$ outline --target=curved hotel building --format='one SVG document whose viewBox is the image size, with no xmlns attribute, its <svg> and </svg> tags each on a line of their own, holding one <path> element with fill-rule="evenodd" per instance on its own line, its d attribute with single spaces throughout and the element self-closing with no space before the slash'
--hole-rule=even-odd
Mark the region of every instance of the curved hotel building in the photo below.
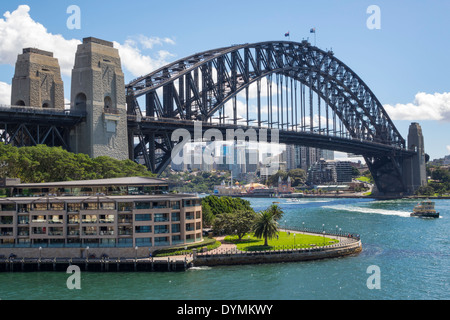
<svg viewBox="0 0 450 320">
<path fill-rule="evenodd" d="M 57 182 L 51 183 L 23 184 L 13 179 L 4 179 L 0 187 L 8 197 L 0 197 L 0 255 L 6 256 L 12 253 L 22 257 L 34 257 L 38 255 L 44 257 L 82 257 L 86 254 L 107 255 L 121 257 L 138 255 L 147 256 L 154 250 L 169 246 L 177 246 L 202 241 L 202 214 L 201 199 L 190 195 L 168 194 L 168 185 L 165 181 L 153 178 L 134 177 L 96 180 Z"/>
</svg>

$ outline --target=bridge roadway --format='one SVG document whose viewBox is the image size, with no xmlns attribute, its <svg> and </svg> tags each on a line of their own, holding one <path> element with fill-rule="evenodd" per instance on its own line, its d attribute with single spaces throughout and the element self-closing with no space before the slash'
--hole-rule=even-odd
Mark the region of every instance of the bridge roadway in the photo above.
<svg viewBox="0 0 450 320">
<path fill-rule="evenodd" d="M 389 154 L 405 157 L 410 157 L 416 154 L 412 151 L 403 149 L 395 146 L 372 141 L 365 141 L 355 138 L 321 134 L 308 131 L 279 130 L 279 143 L 305 146 L 331 150 L 368 156 L 373 156 Z M 0 105 L 0 130 L 7 130 L 8 126 L 15 125 L 43 125 L 63 127 L 69 129 L 75 126 L 84 120 L 86 116 L 85 112 L 69 110 L 47 110 L 40 108 L 36 108 Z M 137 117 L 134 115 L 128 115 L 128 125 L 129 131 L 136 135 L 138 133 L 145 135 L 152 133 L 159 133 L 171 136 L 172 132 L 181 128 L 186 129 L 194 138 L 195 121 L 165 118 Z M 242 129 L 244 133 L 251 129 L 255 129 L 259 141 L 259 131 L 267 128 L 267 142 L 271 142 L 272 130 L 266 127 L 248 126 L 244 125 L 224 124 L 209 122 L 202 122 L 202 133 L 210 129 L 215 129 L 220 131 L 225 141 L 227 130 L 237 130 Z"/>
<path fill-rule="evenodd" d="M 86 112 L 67 110 L 58 110 L 29 107 L 11 106 L 0 105 L 0 123 L 13 124 L 21 124 L 25 123 L 34 124 L 61 125 L 59 126 L 74 126 L 86 118 Z"/>
<path fill-rule="evenodd" d="M 279 130 L 279 143 L 283 144 L 298 145 L 337 151 L 356 154 L 370 157 L 379 155 L 392 154 L 397 156 L 410 157 L 416 154 L 412 151 L 385 144 L 379 142 L 365 141 L 353 138 L 326 135 L 307 131 L 283 130 Z M 174 130 L 182 128 L 187 130 L 194 138 L 195 121 L 163 118 L 156 118 L 144 117 L 140 119 L 133 115 L 128 115 L 128 126 L 131 131 L 139 131 L 143 134 L 156 133 L 160 133 L 171 134 Z M 266 127 L 213 123 L 209 122 L 208 123 L 202 122 L 202 129 L 203 133 L 210 129 L 215 129 L 220 131 L 225 141 L 227 130 L 237 130 L 241 129 L 245 132 L 250 129 L 255 129 L 259 141 L 259 130 L 267 129 L 267 142 L 271 142 L 271 129 Z"/>
</svg>

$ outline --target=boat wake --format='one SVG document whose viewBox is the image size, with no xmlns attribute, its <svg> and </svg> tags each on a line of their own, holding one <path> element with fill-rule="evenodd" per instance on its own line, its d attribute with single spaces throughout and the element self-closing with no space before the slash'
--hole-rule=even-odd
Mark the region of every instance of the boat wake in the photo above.
<svg viewBox="0 0 450 320">
<path fill-rule="evenodd" d="M 323 208 L 331 209 L 335 210 L 346 211 L 364 213 L 370 213 L 386 215 L 393 215 L 403 217 L 410 217 L 410 212 L 402 211 L 391 210 L 379 209 L 370 208 L 358 207 L 342 205 L 336 205 L 334 206 L 324 206 Z"/>
</svg>

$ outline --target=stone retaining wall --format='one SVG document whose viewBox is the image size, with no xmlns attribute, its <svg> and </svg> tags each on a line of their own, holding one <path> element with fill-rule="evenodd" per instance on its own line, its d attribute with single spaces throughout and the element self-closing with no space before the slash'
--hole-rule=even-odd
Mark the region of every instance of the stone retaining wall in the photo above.
<svg viewBox="0 0 450 320">
<path fill-rule="evenodd" d="M 218 254 L 214 255 L 202 254 L 194 254 L 194 260 L 193 262 L 195 266 L 207 266 L 230 265 L 255 264 L 287 262 L 292 262 L 323 259 L 339 257 L 358 253 L 362 251 L 362 242 L 359 240 L 345 244 L 329 246 L 316 248 L 276 251 L 248 252 L 231 252 L 228 254 Z"/>
</svg>

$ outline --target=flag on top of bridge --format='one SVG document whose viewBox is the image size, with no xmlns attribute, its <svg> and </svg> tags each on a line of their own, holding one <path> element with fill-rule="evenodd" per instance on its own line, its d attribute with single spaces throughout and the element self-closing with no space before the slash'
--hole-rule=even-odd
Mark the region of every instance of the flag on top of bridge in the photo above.
<svg viewBox="0 0 450 320">
<path fill-rule="evenodd" d="M 288 31 L 289 32 L 285 33 L 285 37 L 289 37 L 290 36 L 290 32 Z"/>
<path fill-rule="evenodd" d="M 310 33 L 315 33 L 316 31 L 316 29 L 315 28 L 311 28 L 310 31 Z"/>
</svg>

